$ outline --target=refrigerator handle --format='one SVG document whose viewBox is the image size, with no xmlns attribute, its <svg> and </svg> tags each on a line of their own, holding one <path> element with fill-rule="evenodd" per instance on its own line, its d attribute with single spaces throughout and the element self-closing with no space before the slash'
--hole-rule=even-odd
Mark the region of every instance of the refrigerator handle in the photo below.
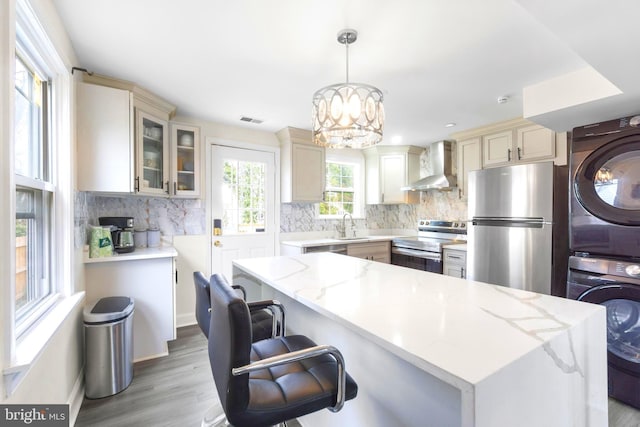
<svg viewBox="0 0 640 427">
<path fill-rule="evenodd" d="M 472 220 L 472 225 L 481 226 L 492 226 L 515 227 L 541 228 L 545 225 L 550 225 L 552 222 L 547 222 L 542 218 L 515 218 L 493 217 L 474 217 Z"/>
</svg>

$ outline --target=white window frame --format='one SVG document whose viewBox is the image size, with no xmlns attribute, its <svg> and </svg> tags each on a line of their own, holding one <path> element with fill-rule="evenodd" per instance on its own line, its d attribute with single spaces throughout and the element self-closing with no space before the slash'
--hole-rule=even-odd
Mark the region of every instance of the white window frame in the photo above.
<svg viewBox="0 0 640 427">
<path fill-rule="evenodd" d="M 3 250 L 8 252 L 10 262 L 1 304 L 5 323 L 2 348 L 4 383 L 4 395 L 10 396 L 64 321 L 84 298 L 84 292 L 75 292 L 73 281 L 74 231 L 73 186 L 72 113 L 73 87 L 69 64 L 62 58 L 44 29 L 28 0 L 15 0 L 15 16 L 8 17 L 11 26 L 15 25 L 15 38 L 9 38 L 10 42 L 16 43 L 12 50 L 19 44 L 37 69 L 50 78 L 51 86 L 50 106 L 51 116 L 49 132 L 52 143 L 50 155 L 50 183 L 41 185 L 55 190 L 52 201 L 50 235 L 52 246 L 50 261 L 51 296 L 38 312 L 33 311 L 29 327 L 19 331 L 15 323 L 15 220 L 16 216 L 15 191 L 17 185 L 26 184 L 14 171 L 13 131 L 4 133 L 10 145 L 7 158 L 2 160 L 2 166 L 7 168 L 9 179 L 3 183 L 10 199 L 8 207 L 2 210 L 2 215 L 9 224 L 11 232 Z M 7 105 L 8 110 L 4 118 L 12 127 L 15 114 L 15 90 L 12 83 Z M 9 73 L 13 83 L 15 68 L 13 63 Z"/>
<path fill-rule="evenodd" d="M 333 163 L 354 164 L 353 186 L 354 192 L 354 199 L 353 203 L 354 207 L 352 215 L 354 219 L 365 219 L 365 161 L 361 150 L 349 149 L 326 149 L 325 158 L 325 163 Z M 316 219 L 342 219 L 344 212 L 334 215 L 320 215 L 320 203 L 315 203 Z M 325 186 L 325 190 L 330 191 L 327 186 L 328 182 Z"/>
</svg>

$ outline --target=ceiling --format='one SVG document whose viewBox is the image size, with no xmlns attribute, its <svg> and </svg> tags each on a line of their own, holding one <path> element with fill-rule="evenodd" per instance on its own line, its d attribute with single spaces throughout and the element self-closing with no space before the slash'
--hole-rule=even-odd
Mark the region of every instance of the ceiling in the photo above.
<svg viewBox="0 0 640 427">
<path fill-rule="evenodd" d="M 390 143 L 392 137 L 401 136 L 403 144 L 425 145 L 459 131 L 523 115 L 522 88 L 591 66 L 621 81 L 638 75 L 640 64 L 630 64 L 630 70 L 620 73 L 620 67 L 607 67 L 608 40 L 620 34 L 606 34 L 607 27 L 618 32 L 617 21 L 601 15 L 622 2 L 631 16 L 640 16 L 640 7 L 631 0 L 564 0 L 560 6 L 545 0 L 319 0 L 231 0 L 53 0 L 72 42 L 79 63 L 74 65 L 101 74 L 134 82 L 176 105 L 181 116 L 274 132 L 287 126 L 310 129 L 311 95 L 320 87 L 345 81 L 345 48 L 336 41 L 337 32 L 347 27 L 358 30 L 358 41 L 349 48 L 350 80 L 374 85 L 383 90 L 386 116 L 384 143 Z M 598 26 L 574 16 L 585 3 Z M 242 115 L 262 120 L 262 125 L 240 122 Z M 509 96 L 508 103 L 497 103 L 500 96 Z M 444 126 L 451 122 L 458 124 L 451 129 Z"/>
</svg>

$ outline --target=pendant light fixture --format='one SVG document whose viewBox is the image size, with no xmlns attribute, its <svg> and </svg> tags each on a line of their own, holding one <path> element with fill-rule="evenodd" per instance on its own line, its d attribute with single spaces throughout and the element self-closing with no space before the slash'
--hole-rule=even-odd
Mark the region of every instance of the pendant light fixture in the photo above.
<svg viewBox="0 0 640 427">
<path fill-rule="evenodd" d="M 357 41 L 357 31 L 350 29 L 346 29 L 339 32 L 337 38 L 338 42 L 345 45 L 346 51 L 346 82 L 325 87 L 314 93 L 313 100 L 313 112 L 312 122 L 314 142 L 319 145 L 334 148 L 362 148 L 377 144 L 382 140 L 384 120 L 383 95 L 381 91 L 372 85 L 349 82 L 349 45 Z"/>
</svg>

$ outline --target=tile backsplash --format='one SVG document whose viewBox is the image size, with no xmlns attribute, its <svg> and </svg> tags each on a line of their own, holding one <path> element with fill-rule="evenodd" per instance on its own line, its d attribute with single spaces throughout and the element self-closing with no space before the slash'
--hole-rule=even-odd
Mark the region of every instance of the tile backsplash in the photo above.
<svg viewBox="0 0 640 427">
<path fill-rule="evenodd" d="M 186 235 L 197 235 L 205 233 L 205 212 L 204 201 L 199 199 L 185 199 L 126 196 L 104 196 L 86 192 L 77 192 L 75 198 L 75 233 L 76 245 L 83 245 L 87 240 L 87 228 L 91 225 L 97 225 L 99 216 L 133 216 L 135 228 L 144 228 L 159 227 L 163 236 Z"/>
<path fill-rule="evenodd" d="M 356 229 L 367 229 L 371 230 L 382 229 L 416 229 L 418 219 L 427 218 L 457 220 L 467 218 L 467 203 L 459 200 L 456 191 L 448 192 L 431 191 L 421 193 L 421 199 L 420 204 L 412 205 L 365 205 L 365 219 L 355 219 Z M 288 232 L 335 231 L 335 226 L 342 220 L 336 219 L 317 219 L 315 205 L 311 203 L 281 204 L 280 227 L 280 232 Z"/>
<path fill-rule="evenodd" d="M 135 226 L 144 228 L 158 227 L 166 238 L 176 235 L 197 235 L 206 233 L 206 218 L 205 201 L 200 199 L 187 199 L 128 196 L 107 196 L 86 192 L 77 192 L 75 198 L 75 241 L 76 247 L 86 244 L 88 225 L 98 225 L 98 216 L 133 216 Z M 410 205 L 365 205 L 365 218 L 354 220 L 357 230 L 405 229 L 414 231 L 419 218 L 430 218 L 456 220 L 467 219 L 467 203 L 458 199 L 458 191 L 448 192 L 432 191 L 420 193 L 420 204 Z M 316 206 L 311 203 L 281 204 L 280 217 L 280 231 L 284 233 L 301 232 L 334 231 L 339 219 L 316 219 Z M 421 176 L 426 176 L 429 172 L 429 150 L 425 150 L 420 158 Z"/>
</svg>

